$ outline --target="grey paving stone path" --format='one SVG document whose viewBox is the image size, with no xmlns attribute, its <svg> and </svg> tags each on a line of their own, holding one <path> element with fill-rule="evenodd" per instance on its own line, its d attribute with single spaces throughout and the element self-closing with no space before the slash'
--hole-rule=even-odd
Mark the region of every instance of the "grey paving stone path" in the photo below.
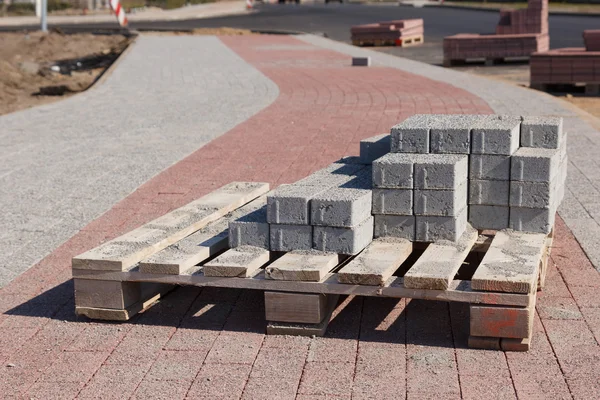
<svg viewBox="0 0 600 400">
<path fill-rule="evenodd" d="M 353 56 L 371 56 L 374 65 L 381 65 L 395 68 L 435 80 L 453 84 L 484 99 L 496 113 L 516 115 L 548 115 L 563 116 L 564 126 L 569 135 L 568 144 L 569 166 L 565 198 L 559 210 L 559 214 L 573 232 L 596 269 L 600 270 L 600 132 L 585 121 L 564 102 L 544 93 L 478 76 L 414 61 L 333 41 L 325 38 L 311 35 L 302 35 L 301 39 L 313 44 Z"/>
<path fill-rule="evenodd" d="M 0 216 L 0 287 L 37 262 L 86 225 L 156 174 L 263 109 L 278 97 L 278 89 L 276 85 L 214 37 L 190 36 L 140 36 L 105 82 L 84 93 L 62 101 L 0 117 L 0 202 L 2 209 Z"/>
</svg>

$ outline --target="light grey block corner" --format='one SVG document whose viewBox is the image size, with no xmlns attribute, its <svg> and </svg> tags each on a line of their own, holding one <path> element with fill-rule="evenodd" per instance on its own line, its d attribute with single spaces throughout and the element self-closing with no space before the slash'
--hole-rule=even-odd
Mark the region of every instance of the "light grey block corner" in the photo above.
<svg viewBox="0 0 600 400">
<path fill-rule="evenodd" d="M 475 229 L 482 230 L 501 230 L 509 227 L 510 213 L 510 208 L 506 206 L 473 205 L 469 205 L 469 214 L 468 221 Z"/>
<path fill-rule="evenodd" d="M 416 216 L 416 220 L 415 241 L 424 242 L 433 242 L 441 240 L 448 240 L 456 242 L 464 232 L 467 226 L 468 216 L 468 207 L 466 207 L 456 216 L 449 217 L 441 216 Z"/>
<path fill-rule="evenodd" d="M 394 237 L 406 239 L 411 241 L 415 241 L 415 216 L 413 215 L 406 216 L 390 215 L 375 215 L 374 218 L 375 222 L 374 233 L 374 238 L 385 237 Z"/>
<path fill-rule="evenodd" d="M 525 116 L 521 124 L 520 137 L 520 145 L 523 147 L 544 148 L 555 149 L 560 147 L 565 137 L 563 130 L 563 117 L 541 116 Z"/>
<path fill-rule="evenodd" d="M 473 127 L 471 141 L 472 142 L 471 149 L 471 154 L 488 154 L 511 155 L 518 149 L 520 141 L 520 132 L 521 118 L 513 116 L 494 115 L 490 115 L 481 118 Z"/>
<path fill-rule="evenodd" d="M 270 193 L 267 197 L 267 222 L 271 223 L 282 224 L 310 225 L 310 200 L 316 195 L 326 190 L 328 187 L 316 186 L 305 186 L 293 184 L 294 185 L 282 185 Z"/>
<path fill-rule="evenodd" d="M 313 228 L 309 225 L 296 225 L 274 224 L 270 224 L 270 250 L 275 251 L 311 250 L 312 244 Z"/>
<path fill-rule="evenodd" d="M 415 115 L 408 118 L 402 122 L 392 127 L 391 132 L 391 152 L 398 153 L 429 153 L 430 144 L 429 143 L 430 133 L 430 128 L 432 116 L 428 115 Z"/>
<path fill-rule="evenodd" d="M 381 157 L 390 152 L 391 148 L 391 138 L 390 134 L 383 134 L 377 136 L 362 140 L 361 139 L 360 146 L 360 162 L 363 164 L 371 164 L 377 159 Z"/>
<path fill-rule="evenodd" d="M 352 57 L 352 66 L 370 66 L 371 64 L 371 58 L 369 57 Z"/>
<path fill-rule="evenodd" d="M 313 248 L 317 250 L 337 253 L 342 254 L 353 255 L 359 253 L 373 240 L 374 219 L 371 215 L 367 219 L 358 225 L 351 228 L 316 226 L 313 227 Z"/>
<path fill-rule="evenodd" d="M 469 157 L 465 155 L 435 154 L 423 155 L 416 160 L 414 171 L 414 189 L 450 189 L 454 190 L 468 180 L 468 161 Z"/>
<path fill-rule="evenodd" d="M 551 182 L 532 182 L 510 181 L 510 199 L 509 206 L 514 207 L 539 208 L 549 208 L 556 204 L 558 194 L 556 190 L 557 186 L 557 179 L 555 179 Z"/>
<path fill-rule="evenodd" d="M 444 154 L 469 154 L 471 149 L 471 132 L 472 126 L 483 116 L 477 115 L 439 115 L 436 119 L 432 121 L 430 131 L 430 152 Z"/>
<path fill-rule="evenodd" d="M 510 181 L 478 180 L 471 179 L 469 182 L 469 204 L 482 205 L 489 205 L 508 206 L 510 197 Z"/>
<path fill-rule="evenodd" d="M 265 249 L 269 249 L 270 238 L 269 237 L 269 225 L 266 220 L 266 206 L 234 221 L 230 221 L 229 226 L 229 246 L 232 248 L 243 246 L 249 246 L 260 247 Z"/>
<path fill-rule="evenodd" d="M 521 147 L 511 158 L 511 180 L 535 182 L 550 182 L 559 172 L 562 160 L 561 149 L 534 148 L 532 147 Z"/>
<path fill-rule="evenodd" d="M 413 215 L 413 190 L 409 189 L 372 189 L 372 214 L 399 215 Z"/>
<path fill-rule="evenodd" d="M 372 165 L 372 186 L 378 188 L 388 188 L 409 189 L 413 189 L 413 181 L 414 165 L 416 158 L 414 154 L 389 153 L 374 161 Z"/>
<path fill-rule="evenodd" d="M 447 190 L 441 189 L 427 190 L 415 189 L 414 194 L 414 215 L 445 216 L 454 216 L 459 214 L 467 205 L 467 196 L 468 186 L 466 181 L 455 190 Z"/>
<path fill-rule="evenodd" d="M 469 158 L 470 163 L 469 176 L 470 179 L 483 180 L 510 180 L 511 168 L 511 156 L 501 155 L 473 154 Z"/>
<path fill-rule="evenodd" d="M 510 228 L 514 230 L 521 231 L 541 233 L 550 233 L 554 225 L 556 212 L 555 207 L 544 209 L 518 207 L 510 207 Z"/>
<path fill-rule="evenodd" d="M 316 225 L 338 227 L 352 227 L 362 222 L 371 215 L 372 201 L 372 191 L 367 189 L 338 188 L 329 189 L 317 195 L 311 199 L 311 224 Z"/>
</svg>

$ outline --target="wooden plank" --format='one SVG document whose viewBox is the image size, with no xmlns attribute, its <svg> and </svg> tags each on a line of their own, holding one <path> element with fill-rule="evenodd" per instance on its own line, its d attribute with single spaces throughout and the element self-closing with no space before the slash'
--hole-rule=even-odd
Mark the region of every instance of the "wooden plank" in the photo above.
<svg viewBox="0 0 600 400">
<path fill-rule="evenodd" d="M 309 250 L 305 251 L 296 251 L 288 252 L 265 268 L 265 278 L 275 280 L 302 281 L 306 281 L 319 282 L 340 262 L 339 254 Z"/>
<path fill-rule="evenodd" d="M 205 264 L 202 269 L 204 276 L 211 277 L 236 277 L 245 278 L 254 275 L 256 271 L 269 262 L 270 256 L 270 252 L 262 248 L 250 246 L 242 246 L 230 249 L 216 258 Z"/>
<path fill-rule="evenodd" d="M 474 290 L 495 291 L 513 293 L 531 293 L 536 290 L 540 264 L 546 241 L 546 235 L 539 233 L 530 233 L 507 230 L 497 232 L 489 249 L 472 277 L 471 285 Z"/>
<path fill-rule="evenodd" d="M 369 285 L 378 285 L 383 286 L 386 282 L 413 251 L 413 243 L 405 239 L 395 238 L 379 238 L 374 240 L 357 256 L 337 272 L 337 278 L 340 283 L 346 284 Z"/>
<path fill-rule="evenodd" d="M 335 273 L 330 273 L 320 282 L 286 281 L 266 279 L 264 271 L 260 270 L 250 278 L 235 278 L 207 277 L 203 275 L 200 267 L 191 274 L 189 270 L 185 274 L 175 275 L 146 274 L 133 270 L 123 272 L 119 271 L 107 271 L 73 270 L 73 276 L 77 278 L 124 281 L 159 282 L 177 285 L 185 285 L 264 290 L 292 292 L 333 294 L 399 298 L 409 298 L 431 300 L 463 302 L 476 304 L 509 305 L 526 307 L 529 303 L 531 297 L 527 294 L 473 291 L 469 281 L 454 280 L 447 290 L 410 289 L 404 287 L 402 277 L 392 277 L 384 286 L 354 285 L 339 283 Z"/>
<path fill-rule="evenodd" d="M 261 195 L 265 194 L 269 189 L 269 185 L 265 183 L 234 182 L 184 206 L 152 221 L 145 225 L 117 238 L 105 243 L 98 247 L 73 258 L 72 263 L 73 269 L 124 271 L 142 260 L 193 233 L 226 214 Z"/>
<path fill-rule="evenodd" d="M 531 327 L 529 322 L 535 312 L 535 307 L 517 307 L 470 305 L 470 334 L 473 336 L 479 336 L 501 338 L 523 338 L 531 336 Z"/>
<path fill-rule="evenodd" d="M 325 333 L 330 321 L 331 316 L 337 305 L 339 299 L 339 295 L 329 295 L 327 298 L 327 306 L 325 315 L 322 321 L 317 324 L 298 324 L 272 321 L 267 323 L 266 333 L 269 335 L 282 335 L 305 336 L 313 337 L 312 336 L 322 337 Z"/>
<path fill-rule="evenodd" d="M 327 296 L 322 294 L 289 293 L 264 291 L 265 307 L 265 317 L 267 321 L 315 324 L 320 323 L 326 315 L 327 307 Z"/>
<path fill-rule="evenodd" d="M 529 350 L 531 345 L 531 338 L 500 338 L 500 346 L 501 350 L 506 351 L 521 351 L 521 352 Z"/>
<path fill-rule="evenodd" d="M 229 213 L 223 217 L 211 223 L 189 236 L 143 260 L 139 264 L 139 270 L 146 273 L 179 274 L 183 272 L 216 254 L 228 248 L 228 230 L 229 222 L 246 215 L 262 207 L 266 204 L 266 196 L 262 196 Z"/>
<path fill-rule="evenodd" d="M 91 319 L 118 321 L 127 321 L 138 313 L 148 308 L 174 288 L 173 286 L 164 285 L 160 288 L 155 288 L 159 290 L 159 291 L 151 295 L 150 294 L 144 297 L 144 299 L 137 302 L 124 309 L 99 308 L 95 307 L 90 307 L 76 306 L 75 311 L 77 315 L 85 316 Z"/>
<path fill-rule="evenodd" d="M 546 248 L 545 248 L 540 266 L 540 271 L 538 281 L 538 288 L 537 286 L 538 291 L 543 289 L 545 285 L 545 281 L 547 273 L 553 240 L 554 232 L 553 228 L 546 240 Z"/>
<path fill-rule="evenodd" d="M 468 347 L 471 348 L 491 350 L 501 350 L 500 338 L 492 337 L 469 336 L 468 341 Z"/>
<path fill-rule="evenodd" d="M 76 306 L 81 307 L 124 309 L 141 300 L 142 294 L 142 284 L 138 282 L 127 282 L 109 281 L 78 279 L 74 279 L 75 302 Z"/>
<path fill-rule="evenodd" d="M 406 288 L 421 289 L 446 290 L 456 275 L 463 262 L 469 253 L 473 245 L 478 238 L 478 232 L 469 225 L 461 237 L 456 243 L 448 241 L 439 241 L 430 245 L 407 272 L 404 277 L 404 284 Z"/>
</svg>

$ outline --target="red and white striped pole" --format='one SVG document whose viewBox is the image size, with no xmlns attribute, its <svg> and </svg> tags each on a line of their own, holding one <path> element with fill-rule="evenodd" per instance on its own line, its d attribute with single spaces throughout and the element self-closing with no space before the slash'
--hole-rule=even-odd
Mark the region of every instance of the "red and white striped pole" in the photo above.
<svg viewBox="0 0 600 400">
<path fill-rule="evenodd" d="M 112 9 L 115 13 L 117 17 L 119 24 L 124 27 L 127 26 L 128 22 L 125 12 L 120 3 L 119 0 L 110 0 L 110 5 Z"/>
<path fill-rule="evenodd" d="M 246 9 L 249 10 L 253 9 L 253 0 L 246 0 Z"/>
</svg>

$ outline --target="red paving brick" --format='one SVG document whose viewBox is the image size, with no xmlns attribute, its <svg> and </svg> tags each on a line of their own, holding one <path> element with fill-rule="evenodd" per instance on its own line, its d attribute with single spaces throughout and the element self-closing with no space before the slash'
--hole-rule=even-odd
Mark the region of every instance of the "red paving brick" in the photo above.
<svg viewBox="0 0 600 400">
<path fill-rule="evenodd" d="M 269 181 L 273 186 L 296 180 L 342 156 L 357 154 L 359 139 L 386 132 L 395 123 L 415 113 L 491 113 L 491 109 L 480 99 L 458 88 L 386 67 L 351 68 L 348 56 L 317 48 L 307 53 L 306 44 L 284 36 L 222 37 L 224 42 L 278 85 L 281 95 L 270 106 L 155 177 L 0 291 L 0 392 L 7 398 L 146 398 L 264 398 L 329 399 L 512 398 L 596 398 L 599 392 L 600 334 L 600 278 L 565 224 L 558 218 L 547 284 L 538 302 L 532 350 L 526 354 L 467 350 L 468 306 L 438 302 L 385 299 L 346 298 L 338 308 L 325 338 L 264 337 L 263 298 L 261 292 L 204 288 L 180 288 L 128 323 L 95 323 L 74 316 L 70 272 L 70 258 L 233 180 Z"/>
</svg>

